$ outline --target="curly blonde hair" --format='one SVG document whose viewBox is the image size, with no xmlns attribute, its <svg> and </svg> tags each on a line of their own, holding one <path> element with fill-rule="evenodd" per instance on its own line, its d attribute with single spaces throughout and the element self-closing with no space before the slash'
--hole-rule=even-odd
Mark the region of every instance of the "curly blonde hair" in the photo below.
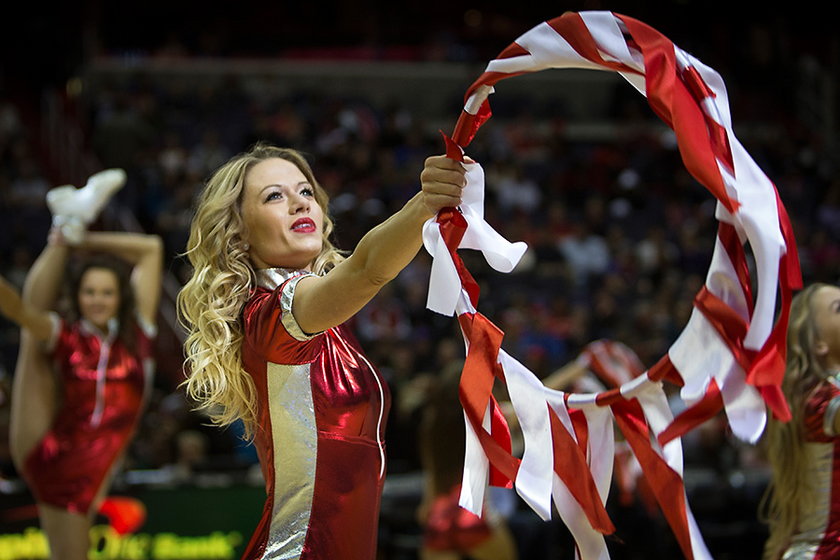
<svg viewBox="0 0 840 560">
<path fill-rule="evenodd" d="M 809 478 L 804 476 L 806 465 L 804 433 L 804 410 L 807 399 L 829 375 L 820 364 L 814 349 L 818 336 L 813 307 L 813 295 L 828 284 L 814 283 L 798 293 L 792 300 L 788 331 L 786 368 L 782 388 L 790 407 L 792 418 L 789 422 L 782 422 L 774 418 L 769 419 L 765 440 L 768 455 L 772 468 L 772 477 L 760 504 L 760 516 L 769 525 L 770 535 L 764 547 L 763 560 L 778 560 L 789 545 L 804 512 L 812 508 L 812 504 L 807 503 L 812 490 Z"/>
<path fill-rule="evenodd" d="M 312 271 L 318 274 L 326 273 L 345 257 L 329 240 L 334 225 L 327 213 L 329 197 L 317 181 L 304 155 L 296 150 L 258 143 L 248 151 L 235 156 L 215 171 L 200 194 L 191 226 L 186 254 L 192 266 L 192 275 L 177 296 L 178 319 L 188 332 L 185 342 L 186 392 L 197 404 L 197 409 L 206 411 L 213 423 L 223 426 L 242 419 L 247 439 L 253 436 L 256 419 L 255 386 L 249 374 L 243 369 L 241 357 L 242 330 L 241 313 L 255 286 L 255 271 L 246 250 L 246 226 L 240 213 L 247 173 L 260 161 L 277 158 L 289 161 L 297 166 L 313 187 L 315 200 L 324 212 L 323 248 L 312 264 Z"/>
</svg>

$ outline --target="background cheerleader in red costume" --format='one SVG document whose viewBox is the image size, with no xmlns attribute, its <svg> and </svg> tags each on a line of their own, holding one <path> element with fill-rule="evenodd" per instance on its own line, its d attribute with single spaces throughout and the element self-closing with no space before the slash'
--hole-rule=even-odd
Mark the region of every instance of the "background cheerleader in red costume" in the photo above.
<svg viewBox="0 0 840 560">
<path fill-rule="evenodd" d="M 782 388 L 791 408 L 792 420 L 786 423 L 771 419 L 765 436 L 768 456 L 773 468 L 771 481 L 764 499 L 764 516 L 769 521 L 770 533 L 763 555 L 764 560 L 818 560 L 836 558 L 840 555 L 840 491 L 838 487 L 840 463 L 840 413 L 840 289 L 835 286 L 817 283 L 806 288 L 793 299 L 789 326 L 787 366 Z"/>
<path fill-rule="evenodd" d="M 153 375 L 153 341 L 161 285 L 162 243 L 156 235 L 115 232 L 87 232 L 87 226 L 93 222 L 112 195 L 125 183 L 125 173 L 120 169 L 110 169 L 93 175 L 82 189 L 67 185 L 50 190 L 46 199 L 54 218 L 47 245 L 29 271 L 21 296 L 7 280 L 0 278 L 0 312 L 22 327 L 20 350 L 13 388 L 10 436 L 12 457 L 36 499 L 41 526 L 48 539 L 52 559 L 80 560 L 88 558 L 90 527 L 141 416 Z M 87 254 L 77 265 L 70 286 L 63 286 L 71 253 Z M 70 313 L 61 319 L 55 311 L 62 287 L 67 288 Z"/>
</svg>

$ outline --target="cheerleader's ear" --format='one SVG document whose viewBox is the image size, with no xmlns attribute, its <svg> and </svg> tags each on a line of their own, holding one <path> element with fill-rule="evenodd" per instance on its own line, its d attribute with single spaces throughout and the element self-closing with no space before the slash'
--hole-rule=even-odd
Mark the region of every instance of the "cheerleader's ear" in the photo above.
<svg viewBox="0 0 840 560">
<path fill-rule="evenodd" d="M 822 357 L 826 356 L 829 350 L 828 345 L 825 341 L 817 340 L 814 346 L 814 352 L 817 356 Z"/>
</svg>

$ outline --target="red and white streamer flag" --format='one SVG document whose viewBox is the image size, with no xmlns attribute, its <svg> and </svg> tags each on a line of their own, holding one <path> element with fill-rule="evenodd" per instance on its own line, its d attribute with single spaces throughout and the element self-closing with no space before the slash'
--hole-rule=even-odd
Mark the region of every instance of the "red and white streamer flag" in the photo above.
<svg viewBox="0 0 840 560">
<path fill-rule="evenodd" d="M 569 13 L 536 26 L 505 49 L 465 93 L 465 106 L 446 149 L 449 156 L 463 162 L 463 151 L 491 113 L 488 97 L 500 81 L 522 74 L 554 68 L 581 68 L 617 72 L 647 98 L 651 108 L 675 133 L 685 168 L 717 198 L 718 235 L 705 285 L 697 295 L 689 322 L 665 356 L 646 372 L 616 388 L 593 394 L 567 394 L 545 388 L 531 371 L 500 349 L 503 332 L 477 311 L 479 290 L 457 253 L 458 248 L 479 249 L 496 271 L 512 271 L 526 247 L 504 240 L 483 220 L 483 174 L 478 163 L 465 164 L 468 170 L 464 204 L 458 209 L 446 209 L 424 227 L 424 245 L 434 258 L 427 307 L 439 313 L 458 316 L 468 351 L 459 390 L 468 432 L 461 505 L 480 515 L 487 484 L 514 485 L 522 498 L 544 519 L 549 519 L 553 502 L 575 539 L 580 559 L 608 559 L 603 536 L 614 529 L 605 509 L 614 455 L 613 422 L 622 430 L 687 558 L 710 558 L 690 510 L 683 485 L 681 435 L 724 409 L 733 432 L 744 441 L 755 442 L 765 428 L 767 407 L 779 419 L 791 418 L 781 387 L 785 358 L 785 339 L 791 294 L 802 285 L 791 224 L 774 186 L 741 145 L 733 132 L 725 84 L 719 75 L 646 24 L 610 11 Z M 524 435 L 525 447 L 522 459 L 512 456 L 508 428 L 491 393 L 496 378 L 506 384 Z M 662 388 L 663 380 L 679 384 L 687 409 L 674 419 Z M 751 278 L 744 245 L 748 244 L 755 260 L 756 278 Z M 777 297 L 781 305 L 775 322 Z"/>
</svg>

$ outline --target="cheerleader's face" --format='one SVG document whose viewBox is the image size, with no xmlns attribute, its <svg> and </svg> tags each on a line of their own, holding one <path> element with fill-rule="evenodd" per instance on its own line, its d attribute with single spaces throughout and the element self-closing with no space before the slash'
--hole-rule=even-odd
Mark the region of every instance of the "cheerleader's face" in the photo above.
<svg viewBox="0 0 840 560">
<path fill-rule="evenodd" d="M 812 302 L 817 333 L 817 341 L 816 348 L 817 354 L 823 362 L 823 366 L 830 370 L 840 368 L 840 288 L 832 286 L 825 286 L 814 293 Z"/>
<path fill-rule="evenodd" d="M 101 330 L 107 331 L 107 324 L 109 320 L 117 316 L 120 302 L 119 286 L 117 275 L 111 270 L 104 268 L 89 268 L 83 275 L 81 279 L 78 296 L 79 311 L 82 318 L 87 320 Z"/>
<path fill-rule="evenodd" d="M 246 177 L 242 203 L 242 216 L 247 233 L 246 241 L 250 245 L 249 254 L 255 269 L 281 267 L 308 270 L 323 248 L 323 211 L 315 199 L 315 188 L 295 164 L 282 158 L 272 158 L 261 161 L 251 169 Z"/>
</svg>

